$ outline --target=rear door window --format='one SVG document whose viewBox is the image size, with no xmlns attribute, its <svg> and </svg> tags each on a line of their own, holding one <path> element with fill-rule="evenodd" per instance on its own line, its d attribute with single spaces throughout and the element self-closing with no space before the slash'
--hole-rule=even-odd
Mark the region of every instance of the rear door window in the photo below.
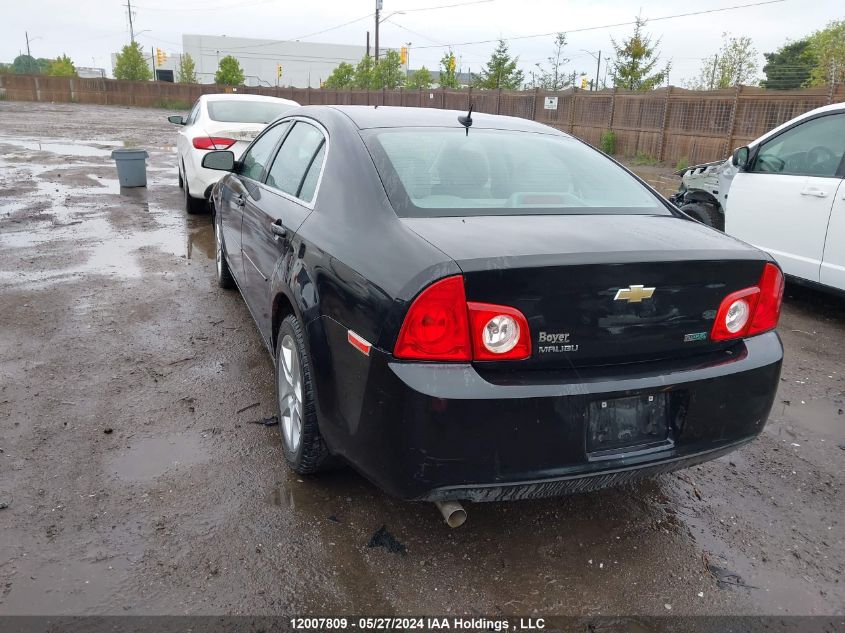
<svg viewBox="0 0 845 633">
<path fill-rule="evenodd" d="M 296 197 L 300 197 L 300 190 L 306 178 L 306 174 L 313 163 L 325 140 L 321 131 L 314 126 L 302 121 L 297 121 L 282 145 L 269 171 L 266 182 L 267 186 L 274 188 Z M 308 198 L 303 200 L 309 201 L 313 193 L 313 189 Z"/>
</svg>

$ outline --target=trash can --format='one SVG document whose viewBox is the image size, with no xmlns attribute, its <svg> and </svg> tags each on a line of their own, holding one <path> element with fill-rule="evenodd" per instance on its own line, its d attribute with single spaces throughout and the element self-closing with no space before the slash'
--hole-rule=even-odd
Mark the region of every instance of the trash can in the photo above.
<svg viewBox="0 0 845 633">
<path fill-rule="evenodd" d="M 146 187 L 147 183 L 146 174 L 146 160 L 149 156 L 146 150 L 140 149 L 114 149 L 111 154 L 111 158 L 115 160 L 118 174 L 119 183 L 121 187 Z"/>
</svg>

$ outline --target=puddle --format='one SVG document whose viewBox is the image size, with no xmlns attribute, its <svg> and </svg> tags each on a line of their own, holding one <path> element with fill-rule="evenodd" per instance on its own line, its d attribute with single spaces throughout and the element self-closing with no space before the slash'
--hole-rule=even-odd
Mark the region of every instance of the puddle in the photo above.
<svg viewBox="0 0 845 633">
<path fill-rule="evenodd" d="M 112 149 L 106 149 L 81 142 L 71 142 L 66 140 L 56 141 L 45 141 L 2 138 L 0 143 L 11 145 L 23 149 L 31 151 L 43 151 L 63 155 L 85 157 L 110 157 Z M 106 145 L 119 146 L 106 142 L 90 142 L 99 145 Z"/>
<path fill-rule="evenodd" d="M 120 454 L 110 459 L 107 470 L 122 480 L 130 482 L 149 482 L 167 474 L 183 473 L 195 465 L 206 462 L 210 457 L 202 447 L 199 437 L 188 435 L 170 435 L 163 437 L 158 437 L 132 441 L 129 449 L 122 450 Z"/>
<path fill-rule="evenodd" d="M 793 400 L 789 406 L 784 406 L 780 403 L 776 403 L 775 407 L 782 407 L 782 425 L 792 425 L 810 434 L 816 442 L 821 437 L 830 442 L 840 442 L 845 440 L 845 404 L 838 404 L 829 400 L 817 400 L 807 401 L 803 404 L 799 401 Z"/>
</svg>

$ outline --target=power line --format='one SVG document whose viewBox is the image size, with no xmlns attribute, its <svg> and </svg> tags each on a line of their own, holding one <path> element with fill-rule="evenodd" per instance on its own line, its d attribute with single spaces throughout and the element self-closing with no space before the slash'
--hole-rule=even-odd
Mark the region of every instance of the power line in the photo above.
<svg viewBox="0 0 845 633">
<path fill-rule="evenodd" d="M 646 19 L 645 22 L 652 22 L 701 15 L 780 3 L 787 0 L 764 0 L 766 1 L 728 7 L 664 16 Z M 552 32 L 526 35 L 456 43 L 444 45 L 420 46 L 415 48 L 419 49 L 453 47 L 494 43 L 500 40 L 509 41 L 553 36 L 558 33 Z M 572 29 L 567 29 L 563 32 L 568 34 L 573 33 L 607 29 L 617 27 L 634 25 L 637 21 L 629 21 L 618 23 Z"/>
</svg>

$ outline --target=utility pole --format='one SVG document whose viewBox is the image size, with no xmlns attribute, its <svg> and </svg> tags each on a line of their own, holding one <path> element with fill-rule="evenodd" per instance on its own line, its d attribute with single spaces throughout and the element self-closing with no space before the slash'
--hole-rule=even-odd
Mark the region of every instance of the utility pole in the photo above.
<svg viewBox="0 0 845 633">
<path fill-rule="evenodd" d="M 135 43 L 134 34 L 133 19 L 132 15 L 131 0 L 127 0 L 127 5 L 129 23 L 130 33 L 130 37 L 131 43 Z"/>
<path fill-rule="evenodd" d="M 718 61 L 718 54 L 714 55 L 713 67 L 711 72 L 711 76 L 709 88 L 712 91 L 715 87 L 715 79 L 716 69 Z"/>
<path fill-rule="evenodd" d="M 153 73 L 153 81 L 156 81 L 156 75 L 155 54 L 155 47 L 151 46 L 151 61 Z"/>
<path fill-rule="evenodd" d="M 382 9 L 383 5 L 383 0 L 376 0 L 375 19 L 374 51 L 374 58 L 377 63 L 379 56 L 379 33 L 380 13 Z"/>
<path fill-rule="evenodd" d="M 27 31 L 25 31 L 26 42 L 27 50 L 27 58 L 30 74 L 32 74 L 32 59 L 30 49 L 30 42 Z"/>
<path fill-rule="evenodd" d="M 366 56 L 369 57 L 370 55 L 370 31 L 366 31 Z"/>
<path fill-rule="evenodd" d="M 598 91 L 601 60 L 601 56 L 602 52 L 600 49 L 598 52 L 597 70 L 596 73 L 595 86 L 595 90 Z"/>
</svg>

